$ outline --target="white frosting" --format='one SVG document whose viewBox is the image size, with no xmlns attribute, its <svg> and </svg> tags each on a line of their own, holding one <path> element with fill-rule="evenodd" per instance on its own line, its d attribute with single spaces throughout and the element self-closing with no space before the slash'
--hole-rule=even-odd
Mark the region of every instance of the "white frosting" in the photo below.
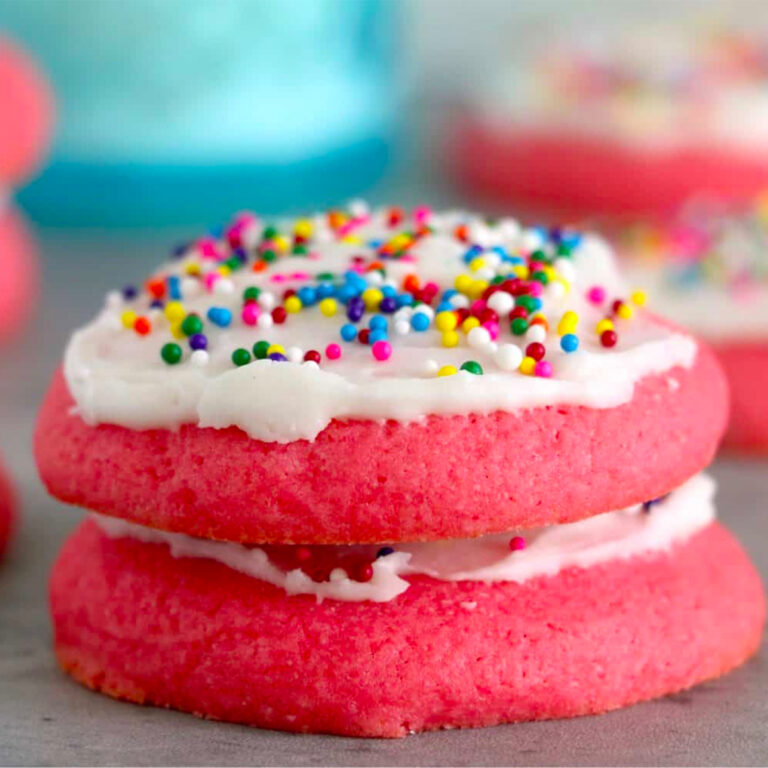
<svg viewBox="0 0 768 768">
<path fill-rule="evenodd" d="M 678 366 L 692 366 L 697 348 L 692 338 L 663 329 L 641 313 L 632 320 L 618 320 L 619 343 L 611 350 L 601 346 L 594 328 L 607 309 L 589 304 L 584 295 L 593 284 L 605 287 L 609 299 L 628 295 L 607 245 L 600 239 L 587 235 L 561 267 L 570 280 L 547 285 L 542 298 L 551 325 L 548 337 L 540 326 L 521 338 L 510 335 L 505 315 L 498 343 L 461 334 L 458 347 L 445 348 L 434 325 L 422 333 L 409 331 L 409 310 L 389 318 L 392 357 L 384 363 L 374 359 L 368 346 L 341 341 L 338 328 L 346 321 L 343 305 L 335 318 L 324 317 L 316 305 L 289 317 L 285 325 L 247 326 L 239 316 L 244 287 L 260 286 L 263 316 L 285 288 L 307 284 L 290 276 L 297 273 L 344 272 L 355 254 L 374 254 L 367 241 L 391 237 L 400 230 L 387 229 L 382 212 L 354 231 L 360 242 L 339 242 L 315 219 L 318 237 L 309 257 L 282 256 L 267 271 L 256 274 L 247 267 L 218 282 L 209 294 L 199 282 L 182 276 L 184 308 L 203 317 L 211 305 L 232 309 L 233 321 L 229 328 L 217 328 L 206 321 L 209 351 L 186 356 L 181 364 L 169 367 L 160 359 L 160 348 L 172 339 L 163 312 L 148 311 L 146 297 L 129 304 L 113 294 L 99 317 L 73 335 L 65 354 L 64 373 L 78 413 L 88 424 L 111 423 L 136 429 L 175 428 L 184 423 L 216 428 L 239 427 L 258 440 L 283 442 L 314 438 L 334 419 L 354 419 L 412 421 L 429 414 L 490 413 L 558 403 L 609 409 L 629 401 L 640 378 Z M 407 259 L 386 261 L 387 281 L 399 289 L 403 278 L 412 272 L 445 288 L 453 287 L 456 276 L 470 271 L 461 259 L 469 246 L 450 235 L 458 223 L 468 223 L 475 242 L 484 242 L 489 265 L 485 279 L 509 269 L 490 249 L 501 245 L 511 253 L 550 247 L 536 230 L 525 230 L 509 219 L 493 226 L 462 212 L 431 216 L 430 225 L 436 230 L 412 248 Z M 531 341 L 545 339 L 553 378 L 530 377 L 516 370 L 517 349 L 498 349 L 499 345 L 514 343 L 523 348 Z M 249 350 L 259 339 L 284 345 L 291 362 L 257 361 L 238 369 L 231 363 L 231 352 L 239 346 Z M 568 355 L 560 349 L 556 323 L 567 309 L 580 313 L 580 349 Z M 120 314 L 128 308 L 149 315 L 156 330 L 144 337 L 121 327 Z M 343 347 L 341 360 L 323 360 L 321 365 L 299 362 L 304 350 L 324 350 L 331 341 Z M 470 358 L 484 366 L 483 377 L 464 372 L 448 377 L 436 377 L 436 370 L 445 365 L 459 366 Z M 187 265 L 201 261 L 194 251 L 181 260 L 163 266 L 157 274 L 184 276 Z"/>
<path fill-rule="evenodd" d="M 409 588 L 408 576 L 425 575 L 443 581 L 515 582 L 522 583 L 539 576 L 553 576 L 568 568 L 587 568 L 602 563 L 667 551 L 675 544 L 685 540 L 715 520 L 714 480 L 699 474 L 645 512 L 642 505 L 595 516 L 579 522 L 543 527 L 519 532 L 526 540 L 525 550 L 509 551 L 510 533 L 470 539 L 398 544 L 395 553 L 373 560 L 373 578 L 367 582 L 354 581 L 339 571 L 329 581 L 315 582 L 301 570 L 283 571 L 271 562 L 265 551 L 238 544 L 197 539 L 183 534 L 158 531 L 118 519 L 92 515 L 105 534 L 115 538 L 127 537 L 146 542 L 169 545 L 171 556 L 213 559 L 233 569 L 282 588 L 289 594 L 314 594 L 319 601 L 326 598 L 345 601 L 388 602 Z M 336 549 L 375 553 L 378 548 L 355 545 Z"/>
</svg>

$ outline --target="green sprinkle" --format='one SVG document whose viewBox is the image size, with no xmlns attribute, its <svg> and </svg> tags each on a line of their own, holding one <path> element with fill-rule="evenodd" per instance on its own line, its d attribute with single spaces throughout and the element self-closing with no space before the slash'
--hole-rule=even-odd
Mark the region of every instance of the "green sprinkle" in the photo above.
<svg viewBox="0 0 768 768">
<path fill-rule="evenodd" d="M 246 365 L 251 362 L 251 355 L 245 348 L 239 348 L 234 350 L 231 357 L 232 361 L 236 366 L 240 367 Z"/>
<path fill-rule="evenodd" d="M 163 360 L 169 365 L 174 365 L 180 363 L 182 356 L 182 349 L 177 343 L 167 343 L 162 348 L 160 353 Z"/>
<path fill-rule="evenodd" d="M 257 341 L 253 346 L 253 354 L 256 359 L 265 359 L 267 356 L 267 351 L 270 345 L 268 341 Z"/>
</svg>

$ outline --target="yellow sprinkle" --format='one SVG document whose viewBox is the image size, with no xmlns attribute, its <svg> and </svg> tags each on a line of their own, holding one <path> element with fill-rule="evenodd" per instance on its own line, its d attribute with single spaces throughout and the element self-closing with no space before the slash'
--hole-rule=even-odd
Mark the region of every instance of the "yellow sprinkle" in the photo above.
<svg viewBox="0 0 768 768">
<path fill-rule="evenodd" d="M 544 265 L 543 270 L 547 277 L 549 282 L 554 281 L 557 277 L 557 273 L 555 269 L 550 265 Z"/>
<path fill-rule="evenodd" d="M 454 375 L 458 372 L 454 366 L 450 365 L 445 365 L 440 368 L 437 373 L 437 377 L 442 377 Z"/>
<path fill-rule="evenodd" d="M 468 294 L 470 298 L 477 299 L 481 297 L 484 292 L 489 286 L 489 282 L 485 280 L 473 280 L 470 287 Z"/>
<path fill-rule="evenodd" d="M 365 304 L 367 310 L 370 311 L 376 310 L 384 297 L 382 292 L 376 288 L 366 288 L 363 292 L 361 296 Z"/>
<path fill-rule="evenodd" d="M 579 317 L 577 313 L 569 310 L 564 313 L 558 325 L 557 330 L 558 334 L 561 335 L 571 334 L 575 333 L 578 325 Z"/>
<path fill-rule="evenodd" d="M 132 329 L 138 314 L 130 310 L 126 311 L 121 314 L 121 322 L 124 327 L 128 329 Z"/>
<path fill-rule="evenodd" d="M 227 276 L 231 274 L 231 269 L 228 265 L 222 264 L 217 269 L 218 273 L 223 276 Z"/>
<path fill-rule="evenodd" d="M 171 324 L 170 329 L 171 335 L 176 339 L 185 339 L 186 335 L 181 327 L 181 322 Z"/>
<path fill-rule="evenodd" d="M 616 312 L 617 316 L 623 319 L 630 319 L 634 313 L 634 309 L 628 304 L 622 303 L 618 308 Z"/>
<path fill-rule="evenodd" d="M 290 241 L 284 235 L 278 234 L 273 238 L 273 242 L 276 248 L 281 252 L 287 252 L 290 246 Z"/>
<path fill-rule="evenodd" d="M 328 317 L 334 316 L 337 312 L 337 303 L 335 299 L 331 298 L 325 298 L 319 303 L 319 307 L 322 314 Z"/>
<path fill-rule="evenodd" d="M 528 279 L 530 271 L 528 267 L 524 265 L 517 265 L 513 267 L 513 273 L 518 277 L 522 279 Z"/>
<path fill-rule="evenodd" d="M 462 323 L 461 328 L 464 333 L 468 333 L 473 328 L 480 326 L 480 322 L 478 318 L 473 316 L 469 316 Z"/>
<path fill-rule="evenodd" d="M 520 372 L 526 375 L 533 375 L 536 364 L 536 360 L 532 357 L 526 355 L 521 362 L 519 368 Z"/>
<path fill-rule="evenodd" d="M 271 344 L 267 349 L 267 356 L 274 353 L 278 353 L 284 355 L 285 355 L 285 350 L 283 346 L 279 344 Z"/>
<path fill-rule="evenodd" d="M 301 301 L 298 297 L 294 295 L 287 298 L 284 302 L 284 306 L 285 310 L 289 313 L 297 313 L 301 311 L 303 305 Z"/>
<path fill-rule="evenodd" d="M 596 329 L 597 334 L 600 335 L 607 330 L 614 330 L 614 324 L 611 320 L 606 318 L 602 320 L 597 324 Z"/>
<path fill-rule="evenodd" d="M 444 332 L 453 331 L 457 328 L 458 320 L 456 313 L 452 311 L 442 311 L 437 314 L 435 318 L 435 325 L 437 329 Z"/>
<path fill-rule="evenodd" d="M 295 235 L 301 238 L 309 238 L 312 232 L 313 228 L 311 221 L 304 219 L 297 221 L 295 225 L 294 230 Z"/>
<path fill-rule="evenodd" d="M 637 306 L 642 307 L 646 305 L 647 301 L 647 296 L 645 292 L 641 290 L 635 290 L 631 295 L 631 301 Z"/>
<path fill-rule="evenodd" d="M 181 302 L 175 301 L 171 301 L 164 307 L 164 313 L 166 318 L 173 323 L 182 321 L 186 315 L 186 312 Z"/>
<path fill-rule="evenodd" d="M 461 274 L 455 279 L 454 286 L 459 293 L 466 294 L 468 293 L 474 281 L 472 277 L 466 274 Z"/>
<path fill-rule="evenodd" d="M 485 259 L 481 257 L 476 257 L 470 262 L 469 266 L 472 271 L 476 271 L 485 267 L 486 265 Z"/>
<path fill-rule="evenodd" d="M 388 245 L 390 245 L 394 251 L 400 250 L 410 244 L 411 240 L 410 236 L 404 234 L 400 234 L 393 238 L 389 241 Z"/>
<path fill-rule="evenodd" d="M 442 343 L 444 347 L 456 347 L 459 342 L 459 337 L 456 331 L 451 330 L 443 333 L 442 338 Z"/>
<path fill-rule="evenodd" d="M 188 275 L 195 276 L 200 275 L 201 271 L 200 265 L 196 263 L 190 263 L 186 265 L 185 270 Z"/>
<path fill-rule="evenodd" d="M 363 241 L 358 235 L 354 235 L 350 234 L 345 236 L 341 238 L 341 242 L 354 245 L 362 245 Z"/>
</svg>

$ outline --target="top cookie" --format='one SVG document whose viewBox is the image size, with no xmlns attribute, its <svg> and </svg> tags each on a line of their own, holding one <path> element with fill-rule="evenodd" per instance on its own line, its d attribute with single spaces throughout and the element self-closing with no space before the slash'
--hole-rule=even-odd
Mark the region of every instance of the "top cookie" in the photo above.
<svg viewBox="0 0 768 768">
<path fill-rule="evenodd" d="M 42 475 L 54 494 L 68 501 L 163 528 L 236 541 L 327 542 L 383 541 L 475 535 L 515 527 L 576 519 L 659 496 L 709 463 L 723 426 L 727 401 L 720 371 L 693 339 L 646 314 L 643 294 L 627 292 L 604 242 L 575 232 L 522 227 L 510 218 L 493 222 L 461 212 L 437 214 L 424 207 L 407 214 L 393 208 L 374 211 L 357 202 L 346 209 L 274 226 L 242 213 L 229 226 L 185 246 L 141 286 L 110 295 L 100 316 L 74 335 L 65 354 L 64 381 L 56 381 L 41 415 L 37 449 Z"/>
</svg>

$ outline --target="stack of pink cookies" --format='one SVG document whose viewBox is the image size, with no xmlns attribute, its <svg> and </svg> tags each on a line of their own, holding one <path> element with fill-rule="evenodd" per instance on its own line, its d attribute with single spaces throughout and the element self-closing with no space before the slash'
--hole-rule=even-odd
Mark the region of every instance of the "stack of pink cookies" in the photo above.
<svg viewBox="0 0 768 768">
<path fill-rule="evenodd" d="M 38 71 L 23 53 L 6 40 L 0 38 L 0 262 L 3 266 L 3 278 L 0 282 L 0 341 L 16 330 L 28 313 L 36 280 L 35 251 L 34 244 L 20 216 L 10 205 L 10 189 L 30 176 L 46 148 L 52 125 L 52 101 L 47 86 Z"/>
<path fill-rule="evenodd" d="M 125 700 L 181 709 L 201 716 L 287 730 L 393 737 L 417 731 L 597 713 L 686 688 L 742 664 L 759 646 L 765 600 L 758 576 L 736 540 L 715 520 L 713 481 L 703 475 L 724 429 L 729 404 L 722 372 L 706 347 L 644 309 L 645 296 L 627 289 L 604 242 L 572 231 L 522 228 L 515 220 L 392 208 L 372 211 L 357 201 L 346 208 L 295 221 L 264 222 L 249 213 L 182 247 L 145 282 L 109 295 L 99 316 L 73 336 L 41 412 L 35 444 L 40 473 L 53 496 L 93 511 L 62 550 L 50 584 L 56 651 L 61 666 L 85 685 Z"/>
</svg>

